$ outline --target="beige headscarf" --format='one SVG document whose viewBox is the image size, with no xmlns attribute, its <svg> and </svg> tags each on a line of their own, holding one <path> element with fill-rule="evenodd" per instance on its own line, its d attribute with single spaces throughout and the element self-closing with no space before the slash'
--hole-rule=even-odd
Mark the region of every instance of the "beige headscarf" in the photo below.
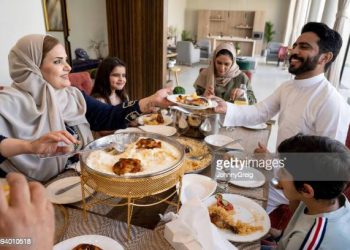
<svg viewBox="0 0 350 250">
<path fill-rule="evenodd" d="M 202 87 L 206 89 L 210 87 L 214 88 L 215 90 L 215 84 L 219 86 L 225 87 L 230 80 L 235 77 L 239 75 L 241 72 L 239 69 L 239 67 L 236 62 L 236 56 L 235 49 L 232 43 L 220 43 L 216 48 L 213 54 L 213 56 L 208 68 L 202 70 L 194 85 Z M 215 76 L 215 60 L 219 51 L 223 50 L 224 49 L 225 49 L 231 52 L 234 58 L 233 63 L 230 69 L 226 72 L 224 76 Z"/>
<path fill-rule="evenodd" d="M 8 137 L 32 140 L 37 138 L 51 131 L 61 130 L 65 130 L 65 123 L 69 126 L 77 126 L 81 139 L 84 145 L 93 138 L 88 123 L 85 117 L 86 109 L 86 104 L 83 96 L 79 90 L 73 87 L 68 87 L 59 90 L 52 87 L 49 83 L 45 81 L 40 70 L 43 48 L 43 42 L 46 35 L 29 35 L 20 39 L 17 43 L 11 50 L 9 54 L 9 62 L 10 74 L 13 82 L 11 87 L 6 87 L 0 91 L 0 133 Z M 30 178 L 41 181 L 45 181 L 63 171 L 68 158 L 39 159 L 36 155 L 21 155 L 9 159 L 2 163 L 0 167 L 7 172 L 16 171 L 21 172 Z"/>
</svg>

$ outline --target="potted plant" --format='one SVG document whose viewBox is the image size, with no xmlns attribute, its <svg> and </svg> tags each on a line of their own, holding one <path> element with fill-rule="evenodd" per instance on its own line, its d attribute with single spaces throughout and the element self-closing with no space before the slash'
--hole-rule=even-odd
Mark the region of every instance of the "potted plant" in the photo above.
<svg viewBox="0 0 350 250">
<path fill-rule="evenodd" d="M 89 49 L 90 49 L 94 50 L 97 59 L 101 59 L 103 58 L 102 55 L 102 51 L 107 45 L 104 41 L 104 40 L 97 41 L 93 40 L 90 40 L 90 44 L 88 48 Z"/>
<path fill-rule="evenodd" d="M 264 37 L 265 47 L 266 48 L 268 43 L 272 41 L 273 40 L 273 36 L 276 32 L 273 30 L 273 26 L 272 22 L 269 21 L 265 23 Z M 266 49 L 265 49 L 262 51 L 262 55 L 265 56 L 266 56 Z"/>
<path fill-rule="evenodd" d="M 181 35 L 182 41 L 191 41 L 193 40 L 192 37 L 191 33 L 189 31 L 183 30 Z"/>
<path fill-rule="evenodd" d="M 237 57 L 239 55 L 241 51 L 240 45 L 237 41 L 235 44 L 236 53 Z"/>
<path fill-rule="evenodd" d="M 177 37 L 177 29 L 176 27 L 171 25 L 171 26 L 168 27 L 168 40 L 169 38 L 171 45 L 172 43 L 172 46 L 176 45 Z"/>
</svg>

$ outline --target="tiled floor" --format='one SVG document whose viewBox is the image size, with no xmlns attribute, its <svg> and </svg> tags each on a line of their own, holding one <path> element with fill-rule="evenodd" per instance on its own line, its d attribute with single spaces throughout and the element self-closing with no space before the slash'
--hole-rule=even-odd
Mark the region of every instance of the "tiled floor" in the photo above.
<svg viewBox="0 0 350 250">
<path fill-rule="evenodd" d="M 264 58 L 260 57 L 262 58 L 258 58 L 258 64 L 252 78 L 252 84 L 255 95 L 258 100 L 263 100 L 268 96 L 282 83 L 287 80 L 291 79 L 291 75 L 285 70 L 283 70 L 282 66 L 278 67 L 277 68 L 277 64 L 270 63 L 268 64 L 265 63 Z M 207 67 L 208 64 L 202 63 L 190 67 L 184 66 L 180 66 L 181 70 L 179 74 L 179 84 L 186 89 L 186 93 L 190 93 L 194 92 L 193 84 L 198 76 L 200 68 Z M 278 123 L 273 127 L 268 145 L 268 149 L 272 152 L 274 152 L 276 147 L 276 143 Z M 171 76 L 171 79 L 175 82 L 174 76 Z"/>
</svg>

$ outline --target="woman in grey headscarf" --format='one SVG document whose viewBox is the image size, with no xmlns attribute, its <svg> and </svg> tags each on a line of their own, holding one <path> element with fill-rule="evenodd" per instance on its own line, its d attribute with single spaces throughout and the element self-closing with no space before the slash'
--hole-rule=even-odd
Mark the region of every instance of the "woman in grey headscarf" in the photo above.
<svg viewBox="0 0 350 250">
<path fill-rule="evenodd" d="M 256 101 L 249 78 L 247 77 L 245 73 L 240 71 L 239 67 L 236 62 L 236 56 L 235 49 L 232 43 L 220 43 L 214 51 L 209 67 L 201 71 L 194 85 L 195 88 L 198 95 L 215 95 L 227 101 L 234 101 L 238 97 L 243 96 L 243 90 L 239 88 L 241 84 L 245 85 L 247 90 L 247 95 L 249 104 L 254 104 Z"/>
<path fill-rule="evenodd" d="M 67 56 L 64 48 L 57 39 L 50 36 L 40 35 L 29 35 L 20 39 L 11 50 L 9 56 L 9 62 L 10 74 L 14 82 L 11 87 L 6 87 L 0 91 L 0 122 L 1 134 L 7 137 L 17 138 L 29 140 L 38 137 L 51 131 L 66 130 L 76 136 L 81 142 L 82 147 L 93 139 L 90 128 L 96 131 L 117 129 L 126 127 L 127 123 L 142 113 L 152 111 L 155 106 L 167 107 L 169 103 L 165 98 L 170 90 L 165 89 L 159 90 L 156 94 L 137 101 L 125 102 L 117 106 L 112 106 L 101 103 L 86 95 L 76 88 L 70 86 L 68 75 L 71 69 L 67 62 Z M 5 172 L 19 171 L 34 180 L 45 181 L 64 171 L 68 158 L 62 157 L 43 160 L 34 155 L 22 155 L 9 158 L 0 165 L 0 169 Z"/>
</svg>

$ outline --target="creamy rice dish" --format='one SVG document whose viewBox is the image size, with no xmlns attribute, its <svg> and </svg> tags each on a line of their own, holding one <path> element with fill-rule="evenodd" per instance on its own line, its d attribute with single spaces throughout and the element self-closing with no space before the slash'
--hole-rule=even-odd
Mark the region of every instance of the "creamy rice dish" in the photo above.
<svg viewBox="0 0 350 250">
<path fill-rule="evenodd" d="M 174 165 L 179 159 L 181 155 L 177 148 L 168 143 L 164 141 L 154 139 L 158 142 L 161 142 L 161 148 L 144 149 L 146 148 L 137 148 L 136 142 L 129 144 L 124 152 L 117 154 L 113 154 L 109 152 L 102 150 L 95 151 L 90 153 L 88 157 L 86 162 L 89 167 L 103 173 L 115 175 L 113 171 L 113 166 L 122 158 L 128 158 L 137 159 L 141 161 L 142 171 L 135 173 L 125 173 L 124 176 L 131 176 L 148 174 L 157 172 L 168 168 Z M 139 140 L 143 138 L 139 138 Z"/>
</svg>

